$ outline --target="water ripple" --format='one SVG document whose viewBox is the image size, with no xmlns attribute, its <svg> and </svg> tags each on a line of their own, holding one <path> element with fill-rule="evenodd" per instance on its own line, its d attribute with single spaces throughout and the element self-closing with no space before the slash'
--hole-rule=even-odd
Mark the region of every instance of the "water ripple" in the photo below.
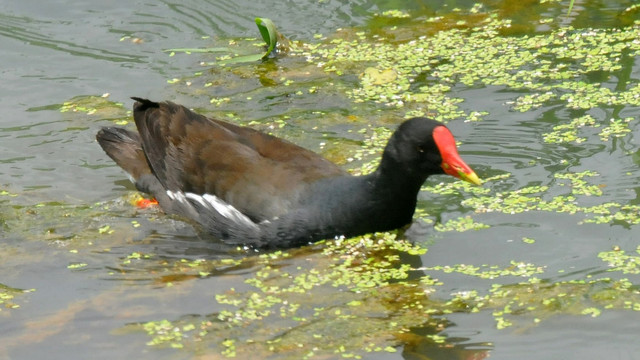
<svg viewBox="0 0 640 360">
<path fill-rule="evenodd" d="M 45 34 L 45 29 L 52 27 L 56 27 L 65 26 L 65 24 L 58 22 L 38 20 L 24 16 L 15 16 L 4 14 L 0 14 L 0 35 L 5 37 L 23 42 L 33 46 L 42 47 L 67 53 L 71 55 L 111 61 L 116 62 L 142 62 L 142 58 L 139 56 L 110 51 L 104 49 L 81 45 L 68 41 L 53 38 Z"/>
</svg>

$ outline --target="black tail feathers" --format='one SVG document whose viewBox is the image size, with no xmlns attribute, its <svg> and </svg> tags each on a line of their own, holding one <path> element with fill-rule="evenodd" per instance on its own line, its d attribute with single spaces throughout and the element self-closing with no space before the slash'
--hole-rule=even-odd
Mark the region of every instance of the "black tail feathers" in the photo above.
<svg viewBox="0 0 640 360">
<path fill-rule="evenodd" d="M 134 107 L 133 106 L 134 112 L 143 111 L 144 111 L 151 108 L 157 108 L 161 105 L 160 104 L 147 99 L 136 97 L 131 97 L 131 99 L 135 100 Z"/>
<path fill-rule="evenodd" d="M 151 171 L 143 151 L 140 137 L 137 133 L 122 128 L 112 127 L 105 127 L 100 130 L 96 136 L 97 141 L 110 158 L 111 158 L 122 168 L 133 177 L 134 181 L 146 174 L 150 174 Z"/>
</svg>

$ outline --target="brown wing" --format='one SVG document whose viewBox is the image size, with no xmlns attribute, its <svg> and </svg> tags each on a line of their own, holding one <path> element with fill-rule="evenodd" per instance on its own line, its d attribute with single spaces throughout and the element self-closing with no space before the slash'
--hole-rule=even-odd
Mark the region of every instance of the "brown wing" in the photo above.
<svg viewBox="0 0 640 360">
<path fill-rule="evenodd" d="M 291 210 L 309 183 L 322 178 L 346 174 L 343 170 L 317 154 L 286 141 L 255 130 L 208 118 L 193 112 L 182 106 L 171 103 L 155 103 L 147 100 L 135 98 L 138 102 L 134 106 L 134 117 L 148 161 L 154 173 L 167 190 L 189 192 L 200 194 L 208 193 L 219 197 L 256 221 L 268 219 L 281 215 Z"/>
</svg>

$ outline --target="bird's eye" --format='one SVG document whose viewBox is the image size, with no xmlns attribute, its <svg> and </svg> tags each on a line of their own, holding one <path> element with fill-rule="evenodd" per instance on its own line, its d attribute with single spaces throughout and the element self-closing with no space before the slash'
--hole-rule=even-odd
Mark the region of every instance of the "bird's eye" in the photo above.
<svg viewBox="0 0 640 360">
<path fill-rule="evenodd" d="M 425 151 L 424 147 L 422 146 L 417 146 L 417 151 L 420 153 L 424 153 Z"/>
</svg>

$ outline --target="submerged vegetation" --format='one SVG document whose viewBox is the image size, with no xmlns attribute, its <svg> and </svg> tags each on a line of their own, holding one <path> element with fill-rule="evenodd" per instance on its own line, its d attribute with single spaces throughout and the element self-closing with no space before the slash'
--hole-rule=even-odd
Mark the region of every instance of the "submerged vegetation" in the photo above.
<svg viewBox="0 0 640 360">
<path fill-rule="evenodd" d="M 4 309 L 16 309 L 20 307 L 19 303 L 17 303 L 14 299 L 16 295 L 31 292 L 35 289 L 25 290 L 12 288 L 4 285 L 0 283 L 0 313 Z"/>
<path fill-rule="evenodd" d="M 276 256 L 262 255 L 262 269 L 244 281 L 253 288 L 245 291 L 231 290 L 216 296 L 216 301 L 228 307 L 215 316 L 175 325 L 183 328 L 183 336 L 162 341 L 164 335 L 151 323 L 143 324 L 155 343 L 198 348 L 196 340 L 213 333 L 227 334 L 216 346 L 226 357 L 259 352 L 306 358 L 320 353 L 362 358 L 370 351 L 393 351 L 414 328 L 444 329 L 442 321 L 448 313 L 491 311 L 499 330 L 524 321 L 536 323 L 558 313 L 596 317 L 608 309 L 640 310 L 640 292 L 630 279 L 599 276 L 557 281 L 543 266 L 513 260 L 507 266 L 458 264 L 414 267 L 408 259 L 427 251 L 423 246 L 405 244 L 392 233 L 323 244 L 322 258 L 314 258 L 311 270 L 293 266 L 301 258 L 285 253 Z M 539 141 L 554 144 L 606 144 L 629 135 L 632 118 L 619 115 L 623 106 L 640 106 L 640 86 L 626 75 L 628 62 L 640 53 L 640 28 L 604 29 L 580 29 L 566 28 L 531 36 L 506 36 L 512 23 L 491 13 L 482 14 L 481 7 L 474 7 L 473 23 L 396 42 L 396 33 L 423 32 L 424 22 L 407 24 L 380 35 L 344 29 L 314 44 L 298 43 L 289 54 L 288 67 L 295 67 L 296 56 L 313 65 L 304 76 L 283 72 L 276 86 L 290 86 L 292 96 L 318 96 L 340 90 L 356 104 L 364 104 L 354 112 L 386 111 L 407 117 L 428 115 L 445 122 L 460 119 L 482 122 L 491 112 L 481 107 L 469 110 L 455 94 L 465 88 L 498 87 L 524 93 L 510 101 L 512 111 L 525 112 L 552 105 L 572 112 L 569 123 L 554 125 Z M 434 225 L 438 232 L 481 231 L 492 226 L 475 220 L 474 214 L 492 213 L 513 214 L 535 211 L 584 215 L 580 223 L 639 223 L 640 208 L 633 204 L 617 203 L 604 194 L 605 187 L 592 181 L 600 175 L 592 170 L 556 172 L 551 183 L 496 191 L 489 188 L 473 188 L 461 182 L 426 185 L 424 191 L 447 197 L 461 191 L 471 194 L 461 204 L 468 210 L 462 217 Z M 384 128 L 364 130 L 365 145 L 347 160 L 361 164 L 351 169 L 357 174 L 371 171 L 390 132 Z M 442 285 L 438 273 L 478 277 L 487 282 L 487 287 L 456 293 L 443 302 L 437 288 Z M 637 274 L 636 258 L 620 250 L 597 254 L 614 273 Z M 455 345 L 436 332 L 420 340 L 439 347 Z M 610 118 L 603 118 L 592 110 L 604 106 L 614 108 Z M 487 179 L 495 182 L 508 181 L 511 174 L 499 174 Z M 433 216 L 418 208 L 416 215 L 431 224 Z M 313 79 L 320 76 L 329 77 L 328 85 L 322 85 Z M 531 246 L 536 240 L 523 236 L 522 242 Z M 385 13 L 381 15 L 403 18 L 402 13 Z M 226 71 L 232 74 L 242 70 L 227 67 Z M 491 348 L 491 344 L 482 344 L 480 352 Z M 269 323 L 269 333 L 259 331 Z M 185 327 L 191 330 L 195 337 L 185 334 Z M 614 75 L 618 83 L 611 84 Z"/>
</svg>

